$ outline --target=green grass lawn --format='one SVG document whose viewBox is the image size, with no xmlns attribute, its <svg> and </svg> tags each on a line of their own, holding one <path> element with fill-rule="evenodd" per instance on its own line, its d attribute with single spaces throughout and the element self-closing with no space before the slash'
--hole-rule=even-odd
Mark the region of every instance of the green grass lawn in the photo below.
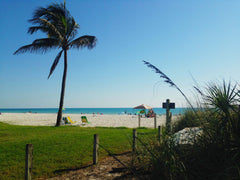
<svg viewBox="0 0 240 180">
<path fill-rule="evenodd" d="M 53 127 L 39 126 L 17 126 L 0 123 L 0 179 L 24 179 L 25 165 L 25 158 L 26 144 L 33 144 L 33 178 L 42 177 L 51 177 L 60 172 L 65 172 L 69 169 L 75 169 L 92 163 L 93 143 L 93 138 L 94 134 L 99 134 L 99 143 L 112 153 L 120 153 L 126 151 L 131 150 L 132 133 L 132 129 L 124 128 L 100 128 L 102 127 L 91 128 L 72 126 Z M 158 130 L 141 128 L 137 131 L 141 133 L 156 132 Z M 100 159 L 106 157 L 108 154 L 101 147 L 99 151 Z"/>
</svg>

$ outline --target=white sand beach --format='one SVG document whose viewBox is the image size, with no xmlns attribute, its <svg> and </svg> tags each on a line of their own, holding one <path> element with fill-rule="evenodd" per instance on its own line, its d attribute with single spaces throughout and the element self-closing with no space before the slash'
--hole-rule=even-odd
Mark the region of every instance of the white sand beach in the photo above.
<svg viewBox="0 0 240 180">
<path fill-rule="evenodd" d="M 136 115 L 105 115 L 95 114 L 93 117 L 93 114 L 64 114 L 62 115 L 66 117 L 69 116 L 74 123 L 69 125 L 74 125 L 86 127 L 125 127 L 134 128 L 138 127 L 138 116 Z M 53 114 L 31 113 L 2 113 L 0 116 L 0 122 L 16 125 L 42 126 L 54 126 L 56 122 L 57 114 Z M 147 118 L 143 117 L 142 119 L 141 117 L 141 127 L 154 128 L 154 118 Z M 159 116 L 158 114 L 157 119 L 157 126 L 161 125 L 165 125 L 166 120 L 166 116 L 164 115 Z M 82 124 L 81 120 L 81 116 L 86 116 L 87 118 L 90 123 L 88 124 Z M 171 121 L 175 121 L 177 120 L 177 116 L 173 116 Z"/>
</svg>

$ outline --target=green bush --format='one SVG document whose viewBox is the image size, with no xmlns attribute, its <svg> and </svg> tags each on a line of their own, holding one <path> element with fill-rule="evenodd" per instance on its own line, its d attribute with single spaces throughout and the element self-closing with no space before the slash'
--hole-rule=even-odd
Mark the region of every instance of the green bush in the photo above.
<svg viewBox="0 0 240 180">
<path fill-rule="evenodd" d="M 157 157 L 158 163 L 154 160 L 152 161 L 152 165 L 155 165 L 150 174 L 157 174 L 162 179 L 219 179 L 240 179 L 240 108 L 239 104 L 240 100 L 240 92 L 238 83 L 232 85 L 231 82 L 227 83 L 223 80 L 223 83 L 209 83 L 203 92 L 199 87 L 194 87 L 194 88 L 200 96 L 197 96 L 199 100 L 198 105 L 200 106 L 197 111 L 193 106 L 187 97 L 179 87 L 165 74 L 155 66 L 148 62 L 144 61 L 147 66 L 153 70 L 168 84 L 179 91 L 186 100 L 193 111 L 187 111 L 173 127 L 173 133 L 187 127 L 192 127 L 201 126 L 203 133 L 194 144 L 188 145 L 177 145 L 171 146 L 173 137 L 163 138 L 162 142 L 152 152 L 157 153 L 152 156 Z"/>
<path fill-rule="evenodd" d="M 188 110 L 184 112 L 184 113 L 178 120 L 178 121 L 173 124 L 172 129 L 173 133 L 181 130 L 187 127 L 196 127 L 201 126 L 201 120 L 202 122 L 204 118 L 200 118 L 200 119 L 198 118 L 204 115 L 204 113 L 199 110 L 197 110 L 197 115 L 192 109 L 188 109 Z"/>
<path fill-rule="evenodd" d="M 173 132 L 172 135 L 167 135 L 163 132 L 160 143 L 151 141 L 152 146 L 148 143 L 144 145 L 145 150 L 138 151 L 138 159 L 143 161 L 137 163 L 141 165 L 141 170 L 145 170 L 145 173 L 148 173 L 148 179 L 156 179 L 160 177 L 164 180 L 173 179 L 171 180 L 186 179 L 218 179 L 222 180 L 229 179 L 240 179 L 240 116 L 239 107 L 236 105 L 240 100 L 236 85 L 232 86 L 231 83 L 226 84 L 223 80 L 223 84 L 218 85 L 214 84 L 211 84 L 207 87 L 205 92 L 201 92 L 202 98 L 201 108 L 187 110 L 172 127 Z M 203 131 L 202 135 L 198 139 L 194 144 L 189 145 L 176 144 L 174 141 L 174 133 L 187 127 L 201 127 Z"/>
</svg>

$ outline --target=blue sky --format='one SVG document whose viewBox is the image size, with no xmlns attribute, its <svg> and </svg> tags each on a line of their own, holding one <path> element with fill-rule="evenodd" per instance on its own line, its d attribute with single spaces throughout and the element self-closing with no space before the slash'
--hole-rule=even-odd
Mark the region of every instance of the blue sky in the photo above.
<svg viewBox="0 0 240 180">
<path fill-rule="evenodd" d="M 67 6 L 72 15 L 80 26 L 78 37 L 86 34 L 98 37 L 97 45 L 93 50 L 83 49 L 77 50 L 73 49 L 68 51 L 68 71 L 64 107 L 132 107 L 143 103 L 155 107 L 161 107 L 162 102 L 168 98 L 179 107 L 187 106 L 186 102 L 177 90 L 168 86 L 150 69 L 143 64 L 142 60 L 148 61 L 156 66 L 173 80 L 192 101 L 194 99 L 193 90 L 194 81 L 192 77 L 202 86 L 213 81 L 230 80 L 234 82 L 238 81 L 240 77 L 239 69 L 240 65 L 240 1 L 234 0 L 174 0 L 170 1 L 158 0 L 123 0 L 119 1 L 95 0 L 84 1 L 74 0 L 66 0 Z M 28 21 L 37 7 L 44 7 L 52 2 L 62 2 L 64 1 L 36 0 L 0 0 L 0 15 L 1 19 L 0 30 L 1 37 L 0 54 L 0 108 L 19 108 L 32 107 L 41 108 L 58 107 L 63 69 L 63 57 L 49 80 L 47 77 L 52 63 L 59 50 L 53 50 L 43 54 L 28 53 L 17 55 L 12 55 L 19 47 L 32 43 L 33 40 L 44 36 L 44 34 L 38 33 L 31 35 L 26 32 L 31 25 Z"/>
</svg>

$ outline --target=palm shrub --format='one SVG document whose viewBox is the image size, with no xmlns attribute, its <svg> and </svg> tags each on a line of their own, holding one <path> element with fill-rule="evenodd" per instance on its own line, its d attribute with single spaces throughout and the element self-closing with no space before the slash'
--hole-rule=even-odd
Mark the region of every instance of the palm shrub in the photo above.
<svg viewBox="0 0 240 180">
<path fill-rule="evenodd" d="M 231 82 L 227 83 L 224 80 L 222 84 L 220 84 L 212 83 L 208 85 L 204 92 L 202 92 L 203 103 L 205 104 L 207 111 L 211 114 L 210 118 L 207 119 L 208 123 L 207 129 L 210 131 L 213 136 L 217 137 L 217 138 L 219 142 L 217 143 L 229 144 L 238 133 L 239 135 L 238 129 L 239 131 L 239 112 L 237 103 L 239 102 L 239 93 L 237 88 L 237 84 L 231 86 Z"/>
<path fill-rule="evenodd" d="M 205 90 L 202 94 L 203 102 L 206 106 L 206 108 L 211 115 L 207 120 L 207 123 L 205 129 L 208 133 L 206 132 L 199 143 L 201 143 L 199 148 L 201 153 L 210 154 L 209 159 L 214 160 L 218 159 L 218 162 L 214 163 L 215 168 L 209 168 L 217 172 L 214 176 L 219 176 L 220 180 L 226 178 L 230 176 L 233 179 L 238 179 L 240 176 L 240 152 L 240 127 L 239 120 L 240 116 L 239 111 L 239 91 L 236 84 L 232 85 L 232 83 L 223 81 L 222 84 L 218 84 L 214 83 L 209 84 Z M 215 157 L 217 153 L 219 156 Z"/>
</svg>

